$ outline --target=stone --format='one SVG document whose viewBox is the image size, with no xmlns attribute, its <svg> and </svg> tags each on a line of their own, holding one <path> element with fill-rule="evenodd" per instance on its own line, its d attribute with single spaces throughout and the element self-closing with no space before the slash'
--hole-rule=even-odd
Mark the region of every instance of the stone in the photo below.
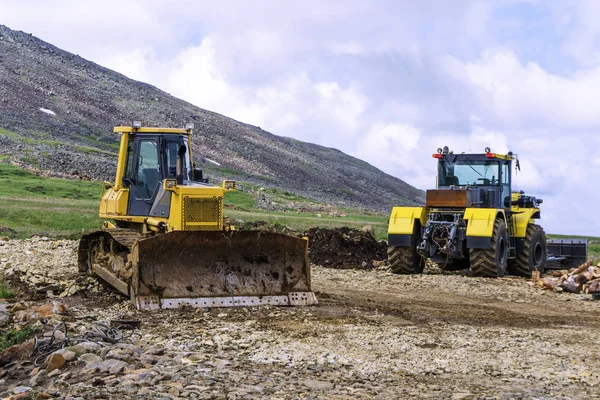
<svg viewBox="0 0 600 400">
<path fill-rule="evenodd" d="M 13 391 L 14 394 L 19 394 L 31 391 L 32 389 L 31 387 L 23 386 L 18 386 L 14 388 Z"/>
<path fill-rule="evenodd" d="M 315 390 L 321 390 L 325 391 L 332 390 L 334 386 L 332 383 L 328 382 L 310 379 L 307 379 L 302 382 L 303 385 L 308 388 Z"/>
<path fill-rule="evenodd" d="M 87 363 L 85 364 L 93 363 L 97 363 L 102 361 L 101 357 L 95 354 L 91 353 L 86 353 L 79 356 L 78 360 Z"/>
<path fill-rule="evenodd" d="M 211 389 L 210 388 L 210 387 L 195 385 L 189 385 L 184 387 L 184 390 L 190 392 L 194 392 L 201 393 Z"/>
<path fill-rule="evenodd" d="M 66 362 L 70 362 L 76 359 L 76 353 L 73 351 L 66 349 L 61 349 L 57 351 L 53 354 L 61 354 Z"/>
<path fill-rule="evenodd" d="M 149 369 L 140 369 L 130 372 L 132 373 L 128 375 L 125 377 L 130 377 L 136 381 L 142 381 L 149 382 L 153 380 L 158 374 L 154 371 Z"/>
<path fill-rule="evenodd" d="M 46 370 L 48 373 L 54 371 L 54 370 L 62 368 L 66 362 L 62 354 L 58 353 L 54 353 L 50 355 L 46 358 L 45 366 L 46 364 Z"/>
<path fill-rule="evenodd" d="M 122 372 L 128 365 L 127 363 L 120 360 L 113 359 L 109 359 L 101 362 L 98 366 L 98 371 L 102 373 L 107 372 L 111 374 L 117 374 Z"/>
<path fill-rule="evenodd" d="M 8 326 L 12 321 L 12 317 L 10 313 L 8 311 L 4 310 L 0 310 L 0 328 L 2 328 Z"/>
<path fill-rule="evenodd" d="M 102 348 L 99 344 L 92 342 L 82 342 L 68 349 L 72 351 L 73 351 L 77 354 L 81 355 L 86 353 L 90 353 L 99 354 L 102 349 Z"/>
<path fill-rule="evenodd" d="M 35 387 L 41 384 L 45 379 L 48 375 L 47 371 L 45 370 L 40 370 L 37 374 L 30 378 L 29 383 L 32 387 Z"/>
<path fill-rule="evenodd" d="M 116 349 L 112 349 L 104 356 L 107 358 L 111 358 L 124 361 L 127 361 L 131 359 L 131 354 L 122 350 Z"/>
<path fill-rule="evenodd" d="M 458 393 L 454 393 L 451 398 L 453 400 L 462 400 L 467 399 L 473 396 L 473 394 L 472 393 L 464 392 L 456 392 Z"/>
<path fill-rule="evenodd" d="M 59 369 L 55 369 L 55 370 L 47 374 L 48 378 L 50 378 L 61 375 L 62 373 L 63 372 Z"/>
<path fill-rule="evenodd" d="M 15 313 L 19 311 L 22 311 L 26 309 L 24 305 L 20 303 L 16 303 L 9 309 L 10 313 Z"/>
</svg>

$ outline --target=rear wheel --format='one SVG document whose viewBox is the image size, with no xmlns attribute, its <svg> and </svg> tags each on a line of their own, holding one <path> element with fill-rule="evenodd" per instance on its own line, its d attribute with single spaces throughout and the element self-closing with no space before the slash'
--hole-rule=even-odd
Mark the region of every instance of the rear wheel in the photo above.
<svg viewBox="0 0 600 400">
<path fill-rule="evenodd" d="M 505 222 L 501 218 L 495 221 L 490 249 L 470 249 L 470 269 L 473 276 L 488 277 L 501 277 L 505 275 L 507 266 L 508 252 L 508 240 L 506 226 Z"/>
<path fill-rule="evenodd" d="M 418 224 L 415 224 L 414 231 L 411 237 L 410 244 L 408 247 L 402 246 L 392 246 L 388 247 L 387 256 L 390 267 L 392 273 L 401 274 L 411 274 L 422 273 L 424 268 L 424 260 L 416 249 L 418 241 L 420 237 L 420 228 Z"/>
<path fill-rule="evenodd" d="M 514 261 L 511 262 L 511 270 L 515 273 L 527 277 L 531 277 L 531 273 L 537 269 L 542 275 L 544 275 L 547 256 L 547 246 L 545 232 L 541 226 L 534 224 L 529 224 L 527 228 L 526 235 L 524 242 L 524 248 L 523 252 L 519 253 Z"/>
</svg>

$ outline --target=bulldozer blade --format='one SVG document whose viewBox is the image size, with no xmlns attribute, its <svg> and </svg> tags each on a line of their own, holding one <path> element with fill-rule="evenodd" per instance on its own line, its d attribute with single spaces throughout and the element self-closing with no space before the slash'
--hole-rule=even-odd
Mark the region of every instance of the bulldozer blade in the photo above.
<svg viewBox="0 0 600 400">
<path fill-rule="evenodd" d="M 303 305 L 316 304 L 317 300 L 310 286 L 310 266 L 307 254 L 308 243 L 306 239 L 276 233 L 253 231 L 176 231 L 140 240 L 132 246 L 133 276 L 132 285 L 134 300 L 138 309 L 175 308 L 186 305 L 197 307 L 212 307 L 245 306 L 265 304 L 280 305 Z"/>
<path fill-rule="evenodd" d="M 546 263 L 546 269 L 570 269 L 582 265 L 587 261 L 588 239 L 570 238 L 565 238 L 561 239 L 557 239 L 547 240 L 547 251 L 548 257 Z"/>
</svg>

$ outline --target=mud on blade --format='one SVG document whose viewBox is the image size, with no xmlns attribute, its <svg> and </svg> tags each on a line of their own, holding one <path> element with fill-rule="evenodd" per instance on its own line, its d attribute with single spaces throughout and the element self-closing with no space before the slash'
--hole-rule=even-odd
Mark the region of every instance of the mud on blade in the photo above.
<svg viewBox="0 0 600 400">
<path fill-rule="evenodd" d="M 307 240 L 276 233 L 252 231 L 237 231 L 227 232 L 177 231 L 138 241 L 132 249 L 134 268 L 133 287 L 138 308 L 168 308 L 188 304 L 194 306 L 225 306 L 267 304 L 313 304 L 317 302 L 310 288 L 310 267 L 307 255 Z"/>
</svg>

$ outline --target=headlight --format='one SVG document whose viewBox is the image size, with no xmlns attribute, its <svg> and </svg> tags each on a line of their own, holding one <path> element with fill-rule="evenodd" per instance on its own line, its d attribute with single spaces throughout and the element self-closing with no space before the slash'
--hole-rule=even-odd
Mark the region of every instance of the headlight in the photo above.
<svg viewBox="0 0 600 400">
<path fill-rule="evenodd" d="M 224 180 L 222 186 L 223 189 L 227 191 L 232 191 L 236 189 L 236 182 L 231 180 Z"/>
<path fill-rule="evenodd" d="M 132 127 L 135 128 L 141 128 L 142 124 L 142 122 L 140 121 L 133 121 L 132 123 Z"/>
</svg>

